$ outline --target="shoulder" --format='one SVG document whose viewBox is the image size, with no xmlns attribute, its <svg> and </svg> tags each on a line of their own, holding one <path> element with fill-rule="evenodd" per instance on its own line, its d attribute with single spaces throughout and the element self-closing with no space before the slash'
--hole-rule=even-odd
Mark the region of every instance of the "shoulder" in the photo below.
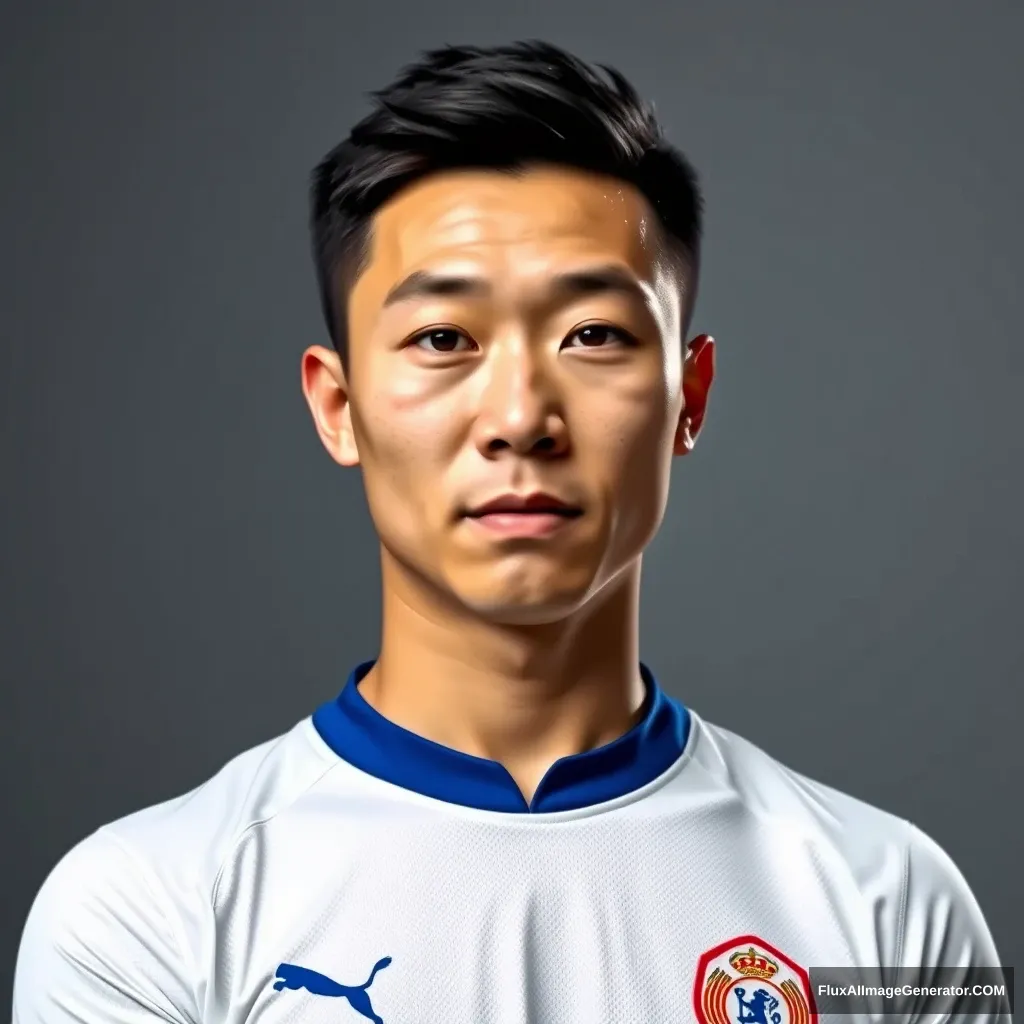
<svg viewBox="0 0 1024 1024">
<path fill-rule="evenodd" d="M 15 1020 L 22 1024 L 38 1020 L 113 1019 L 115 1007 L 122 1020 L 199 1021 L 199 994 L 203 985 L 201 957 L 212 921 L 211 894 L 221 865 L 252 823 L 268 820 L 307 791 L 336 764 L 309 736 L 308 720 L 286 734 L 238 755 L 207 781 L 190 792 L 109 823 L 78 843 L 57 862 L 38 891 L 23 929 L 15 976 Z"/>
<path fill-rule="evenodd" d="M 268 822 L 295 803 L 340 763 L 316 735 L 307 718 L 286 733 L 237 755 L 201 785 L 178 797 L 135 812 L 109 824 L 101 830 L 107 840 L 120 844 L 155 876 L 163 888 L 176 898 L 193 892 L 208 894 L 220 869 L 242 837 L 255 824 Z"/>
<path fill-rule="evenodd" d="M 917 967 L 942 964 L 996 966 L 1000 963 L 981 909 L 963 873 L 937 841 L 909 821 L 795 771 L 749 741 L 723 728 L 701 721 L 693 756 L 748 814 L 769 828 L 814 851 L 814 858 L 824 871 L 852 882 L 874 909 L 888 918 L 890 964 Z"/>
<path fill-rule="evenodd" d="M 694 756 L 719 784 L 728 789 L 750 814 L 770 825 L 774 824 L 815 837 L 822 843 L 833 845 L 847 857 L 872 859 L 883 848 L 891 854 L 898 849 L 903 860 L 911 837 L 911 826 L 905 819 L 800 773 L 748 740 L 725 728 L 700 720 Z"/>
</svg>

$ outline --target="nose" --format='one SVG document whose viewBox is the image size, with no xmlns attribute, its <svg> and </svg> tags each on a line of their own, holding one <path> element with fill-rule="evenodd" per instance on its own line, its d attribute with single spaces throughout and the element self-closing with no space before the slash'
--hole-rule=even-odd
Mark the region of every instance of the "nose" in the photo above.
<svg viewBox="0 0 1024 1024">
<path fill-rule="evenodd" d="M 531 346 L 525 342 L 493 347 L 487 363 L 475 428 L 476 447 L 485 457 L 492 458 L 506 450 L 522 456 L 559 457 L 568 451 L 569 442 L 562 401 L 552 367 L 547 366 L 544 355 L 531 350 Z"/>
</svg>

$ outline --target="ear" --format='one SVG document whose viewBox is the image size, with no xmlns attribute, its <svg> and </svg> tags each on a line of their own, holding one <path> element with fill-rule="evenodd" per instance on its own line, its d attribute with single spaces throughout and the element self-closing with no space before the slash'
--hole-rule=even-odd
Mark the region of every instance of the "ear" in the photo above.
<svg viewBox="0 0 1024 1024">
<path fill-rule="evenodd" d="M 345 372 L 338 354 L 333 350 L 318 345 L 307 348 L 301 359 L 301 385 L 320 440 L 332 458 L 342 466 L 351 467 L 359 464 L 359 455 L 353 430 L 349 392 Z"/>
<path fill-rule="evenodd" d="M 708 398 L 715 371 L 715 342 L 711 336 L 704 334 L 696 337 L 688 344 L 683 369 L 683 392 L 684 402 L 676 432 L 674 446 L 674 455 L 685 455 L 692 451 L 704 421 Z"/>
</svg>

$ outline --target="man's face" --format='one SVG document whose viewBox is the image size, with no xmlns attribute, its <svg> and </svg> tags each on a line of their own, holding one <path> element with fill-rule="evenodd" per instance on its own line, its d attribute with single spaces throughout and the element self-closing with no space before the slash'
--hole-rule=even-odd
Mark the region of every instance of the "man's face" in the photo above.
<svg viewBox="0 0 1024 1024">
<path fill-rule="evenodd" d="M 320 350 L 303 363 L 306 392 L 325 443 L 339 463 L 361 466 L 371 514 L 387 556 L 463 606 L 500 623 L 539 623 L 566 617 L 637 561 L 664 516 L 672 454 L 687 450 L 686 416 L 696 433 L 711 375 L 710 346 L 703 360 L 694 348 L 685 363 L 692 382 L 684 389 L 680 280 L 660 251 L 658 226 L 644 198 L 622 182 L 569 170 L 540 167 L 517 175 L 484 170 L 437 174 L 400 193 L 374 217 L 369 263 L 349 295 L 347 375 Z M 528 496 L 535 509 L 514 510 Z"/>
</svg>

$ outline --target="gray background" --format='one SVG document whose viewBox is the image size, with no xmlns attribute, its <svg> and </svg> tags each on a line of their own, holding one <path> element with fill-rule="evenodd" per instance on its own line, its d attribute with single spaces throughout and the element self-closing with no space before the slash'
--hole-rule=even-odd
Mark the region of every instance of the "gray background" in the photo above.
<svg viewBox="0 0 1024 1024">
<path fill-rule="evenodd" d="M 1021 961 L 1021 675 L 1023 666 L 1021 493 L 1022 141 L 1024 17 L 1020 3 L 891 3 L 551 2 L 164 4 L 34 4 L 4 13 L 0 62 L 2 255 L 0 751 L 3 793 L 0 1002 L 7 1002 L 17 939 L 33 893 L 59 855 L 98 824 L 196 785 L 235 753 L 280 732 L 338 690 L 353 662 L 376 653 L 377 557 L 357 473 L 338 470 L 317 443 L 299 391 L 299 351 L 323 339 L 305 233 L 307 171 L 365 109 L 363 98 L 426 46 L 541 36 L 620 67 L 655 100 L 671 134 L 701 169 L 708 199 L 706 264 L 695 326 L 720 340 L 719 378 L 703 443 L 678 469 L 669 517 L 646 565 L 643 650 L 669 691 L 799 770 L 911 819 L 947 848 L 974 887 L 1007 965 Z"/>
</svg>

